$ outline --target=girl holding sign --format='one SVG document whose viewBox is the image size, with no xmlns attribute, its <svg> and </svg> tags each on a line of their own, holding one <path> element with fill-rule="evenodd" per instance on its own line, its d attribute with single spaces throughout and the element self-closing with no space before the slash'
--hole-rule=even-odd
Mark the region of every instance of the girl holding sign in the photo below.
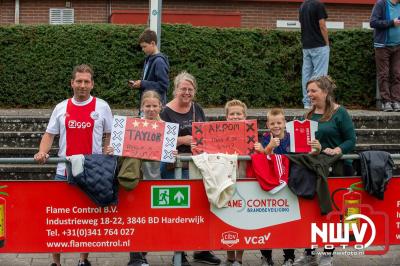
<svg viewBox="0 0 400 266">
<path fill-rule="evenodd" d="M 162 107 L 161 99 L 159 94 L 153 90 L 149 90 L 144 92 L 142 96 L 141 109 L 144 114 L 144 119 L 153 120 L 161 120 L 159 115 L 161 111 Z M 141 166 L 141 172 L 144 179 L 160 179 L 160 162 L 156 161 L 142 161 Z M 148 265 L 146 257 L 147 252 L 131 252 L 129 261 L 128 266 L 139 265 Z"/>
<path fill-rule="evenodd" d="M 144 119 L 153 120 L 160 120 L 160 114 L 162 107 L 161 99 L 159 94 L 153 90 L 149 90 L 144 92 L 142 96 L 141 109 L 144 115 Z M 140 175 L 145 179 L 160 179 L 160 161 L 148 161 L 132 158 L 125 157 L 121 157 L 124 161 L 128 160 L 132 160 L 132 162 L 141 162 L 137 165 L 140 165 Z M 146 257 L 147 252 L 130 252 L 130 259 L 127 266 L 142 265 L 148 265 Z M 114 150 L 112 146 L 107 146 L 106 153 L 110 155 L 113 155 Z M 126 176 L 122 172 L 121 174 L 121 169 L 118 175 Z M 126 186 L 127 188 L 132 189 L 132 185 L 130 186 Z"/>
</svg>

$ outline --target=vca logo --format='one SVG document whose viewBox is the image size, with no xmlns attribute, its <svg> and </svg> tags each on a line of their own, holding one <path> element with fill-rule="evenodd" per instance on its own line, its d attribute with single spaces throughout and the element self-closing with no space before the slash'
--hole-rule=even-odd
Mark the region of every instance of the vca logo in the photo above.
<svg viewBox="0 0 400 266">
<path fill-rule="evenodd" d="M 228 231 L 223 233 L 222 234 L 221 243 L 230 247 L 238 243 L 239 243 L 239 237 L 237 232 L 232 231 Z"/>
</svg>

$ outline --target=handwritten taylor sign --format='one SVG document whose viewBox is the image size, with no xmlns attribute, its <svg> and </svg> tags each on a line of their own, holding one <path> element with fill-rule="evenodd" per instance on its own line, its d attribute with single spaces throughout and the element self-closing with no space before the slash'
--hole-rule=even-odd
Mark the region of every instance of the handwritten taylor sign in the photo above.
<svg viewBox="0 0 400 266">
<path fill-rule="evenodd" d="M 307 141 L 315 139 L 315 133 L 318 129 L 318 122 L 310 120 L 298 121 L 300 120 L 294 120 L 286 124 L 286 129 L 290 136 L 290 152 L 299 153 L 307 153 L 311 152 L 311 146 L 307 144 Z"/>
<path fill-rule="evenodd" d="M 193 140 L 195 143 L 197 148 L 194 153 L 198 154 L 202 152 L 215 153 L 222 153 L 244 155 L 251 155 L 254 151 L 254 143 L 257 142 L 258 133 L 256 120 L 245 120 L 241 121 L 225 121 L 203 122 L 192 122 L 192 128 Z"/>
<path fill-rule="evenodd" d="M 111 145 L 114 149 L 114 155 L 160 161 L 167 162 L 174 162 L 175 160 L 173 153 L 176 149 L 179 125 L 174 123 L 170 123 L 161 121 L 151 120 L 122 116 L 114 116 L 111 138 Z"/>
</svg>

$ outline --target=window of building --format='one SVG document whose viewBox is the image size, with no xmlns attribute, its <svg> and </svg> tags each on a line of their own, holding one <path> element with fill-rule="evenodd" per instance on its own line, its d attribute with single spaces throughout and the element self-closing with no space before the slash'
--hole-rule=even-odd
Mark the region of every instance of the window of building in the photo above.
<svg viewBox="0 0 400 266">
<path fill-rule="evenodd" d="M 50 8 L 49 13 L 49 23 L 52 24 L 73 24 L 74 22 L 74 9 L 72 8 Z"/>
</svg>

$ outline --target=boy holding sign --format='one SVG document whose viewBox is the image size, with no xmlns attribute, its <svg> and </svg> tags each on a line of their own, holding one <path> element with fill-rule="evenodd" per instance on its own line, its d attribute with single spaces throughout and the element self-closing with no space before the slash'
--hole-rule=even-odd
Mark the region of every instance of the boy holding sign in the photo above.
<svg viewBox="0 0 400 266">
<path fill-rule="evenodd" d="M 235 100 L 228 101 L 225 106 L 226 120 L 229 121 L 236 121 L 245 120 L 247 115 L 247 105 L 239 100 L 233 99 Z M 244 251 L 245 250 L 237 250 L 235 251 L 227 251 L 227 260 L 225 264 L 225 265 L 229 266 L 230 265 L 242 265 L 242 259 Z M 239 168 L 241 168 L 241 164 L 240 163 Z"/>
<path fill-rule="evenodd" d="M 262 139 L 262 143 L 255 143 L 254 147 L 256 151 L 267 154 L 286 154 L 290 152 L 290 134 L 285 130 L 286 126 L 286 122 L 284 113 L 283 109 L 279 108 L 272 108 L 267 114 L 267 127 L 269 130 L 269 134 L 268 132 L 264 134 Z M 317 154 L 321 151 L 321 146 L 318 140 L 315 139 L 307 142 L 308 145 L 310 145 L 313 152 L 311 153 Z"/>
<path fill-rule="evenodd" d="M 290 134 L 285 130 L 286 126 L 286 122 L 284 113 L 283 109 L 279 108 L 272 108 L 267 114 L 267 121 L 266 125 L 270 132 L 263 134 L 262 143 L 255 143 L 254 147 L 257 152 L 268 154 L 286 154 L 290 152 Z M 295 259 L 294 249 L 283 249 L 285 259 L 283 265 L 292 265 Z M 272 250 L 260 250 L 262 254 L 263 266 L 268 266 L 274 264 L 272 258 Z M 321 146 L 318 140 L 315 139 L 307 142 L 312 147 L 313 153 L 317 154 L 321 151 Z"/>
</svg>

